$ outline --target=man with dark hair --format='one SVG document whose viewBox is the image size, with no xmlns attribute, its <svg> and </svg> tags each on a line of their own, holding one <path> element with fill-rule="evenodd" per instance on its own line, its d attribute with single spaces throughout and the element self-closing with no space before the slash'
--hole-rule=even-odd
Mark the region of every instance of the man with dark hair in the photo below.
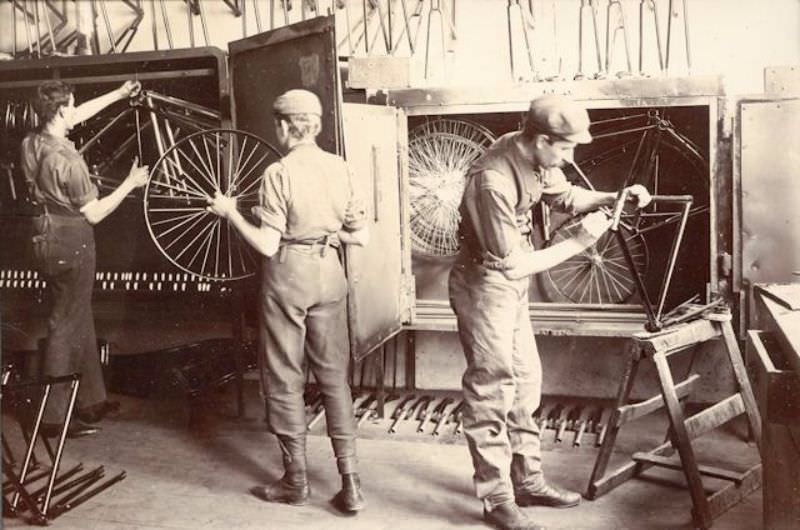
<svg viewBox="0 0 800 530">
<path fill-rule="evenodd" d="M 365 245 L 369 237 L 363 205 L 357 200 L 348 166 L 342 158 L 321 149 L 315 142 L 321 128 L 322 106 L 317 96 L 307 90 L 293 89 L 278 97 L 273 104 L 276 134 L 280 145 L 289 152 L 265 171 L 259 194 L 259 205 L 252 210 L 261 226 L 252 225 L 237 209 L 235 199 L 217 193 L 208 209 L 227 219 L 257 251 L 263 255 L 261 306 L 261 333 L 266 347 L 262 353 L 265 397 L 269 430 L 276 435 L 283 454 L 284 475 L 277 482 L 253 488 L 251 492 L 262 500 L 299 505 L 307 503 L 310 492 L 306 470 L 306 420 L 303 396 L 305 380 L 303 370 L 306 360 L 321 391 L 326 415 L 327 427 L 343 486 L 331 501 L 343 512 L 358 512 L 365 505 L 356 466 L 355 427 L 348 377 L 349 351 L 346 330 L 345 300 L 347 283 L 336 249 L 340 244 Z"/>
<path fill-rule="evenodd" d="M 459 335 L 468 365 L 462 379 L 464 398 L 464 430 L 473 462 L 476 494 L 484 503 L 484 521 L 500 529 L 540 529 L 522 513 L 518 506 L 568 507 L 578 505 L 581 495 L 549 485 L 542 474 L 539 429 L 533 418 L 541 397 L 541 364 L 529 318 L 528 299 L 529 277 L 565 260 L 593 244 L 609 228 L 610 220 L 597 208 L 614 204 L 616 194 L 587 190 L 570 184 L 559 167 L 572 160 L 575 146 L 591 142 L 587 110 L 568 99 L 553 95 L 532 100 L 522 131 L 504 134 L 471 166 L 460 208 L 460 253 L 450 274 L 449 289 L 450 303 L 456 314 Z M 588 212 L 576 237 L 539 251 L 532 248 L 529 210 L 542 199 L 551 207 L 574 214 Z M 644 186 L 630 186 L 630 196 L 641 208 L 652 199 Z"/>
<path fill-rule="evenodd" d="M 42 210 L 42 214 L 34 218 L 34 256 L 52 294 L 52 304 L 42 362 L 43 375 L 57 377 L 77 372 L 81 374 L 77 403 L 77 417 L 88 423 L 95 423 L 119 407 L 118 403 L 108 401 L 101 370 L 91 303 L 96 263 L 93 226 L 112 213 L 132 190 L 145 184 L 148 176 L 147 167 L 139 167 L 135 161 L 126 179 L 109 195 L 99 199 L 97 187 L 92 183 L 86 163 L 67 136 L 75 125 L 92 117 L 110 104 L 136 94 L 140 89 L 139 82 L 128 81 L 117 89 L 90 100 L 76 107 L 72 87 L 60 81 L 46 81 L 38 87 L 34 105 L 41 122 L 40 129 L 31 133 L 22 141 L 21 164 L 33 199 Z M 46 436 L 57 436 L 65 417 L 68 405 L 68 392 L 64 385 L 54 385 L 41 429 Z M 98 430 L 73 419 L 67 436 L 75 437 L 94 433 Z"/>
</svg>

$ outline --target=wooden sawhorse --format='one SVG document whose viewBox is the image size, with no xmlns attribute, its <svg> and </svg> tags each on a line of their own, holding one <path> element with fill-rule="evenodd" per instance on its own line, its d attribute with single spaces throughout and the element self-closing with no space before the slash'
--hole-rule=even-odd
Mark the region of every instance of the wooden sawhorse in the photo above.
<svg viewBox="0 0 800 530">
<path fill-rule="evenodd" d="M 653 465 L 683 470 L 693 502 L 693 517 L 697 527 L 710 528 L 714 519 L 761 485 L 761 463 L 741 473 L 697 464 L 691 441 L 741 415 L 746 414 L 751 434 L 760 446 L 761 420 L 731 323 L 730 312 L 709 314 L 700 319 L 654 333 L 641 332 L 634 335 L 616 401 L 616 408 L 607 425 L 607 433 L 602 445 L 591 476 L 586 494 L 587 498 L 594 499 L 604 494 Z M 693 373 L 678 384 L 674 382 L 669 363 L 670 356 L 708 341 L 722 338 L 733 371 L 737 392 L 694 415 L 685 418 L 681 401 L 689 395 L 700 376 Z M 670 425 L 666 442 L 649 451 L 634 453 L 631 461 L 610 472 L 606 472 L 619 430 L 626 423 L 664 408 L 667 409 Z M 661 393 L 639 403 L 628 402 L 640 362 L 647 358 L 652 359 L 657 370 Z M 702 483 L 701 474 L 731 482 L 707 497 Z M 681 462 L 667 459 L 677 450 Z"/>
</svg>

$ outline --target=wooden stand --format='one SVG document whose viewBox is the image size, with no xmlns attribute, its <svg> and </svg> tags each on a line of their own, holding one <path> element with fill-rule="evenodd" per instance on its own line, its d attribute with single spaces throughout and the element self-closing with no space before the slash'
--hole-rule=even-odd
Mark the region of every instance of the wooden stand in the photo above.
<svg viewBox="0 0 800 530">
<path fill-rule="evenodd" d="M 587 498 L 594 499 L 604 494 L 653 465 L 683 470 L 694 505 L 693 514 L 696 526 L 703 528 L 710 528 L 714 519 L 761 485 L 761 463 L 741 473 L 697 464 L 691 441 L 745 413 L 755 442 L 760 445 L 761 421 L 732 326 L 730 313 L 710 314 L 698 320 L 654 333 L 639 333 L 634 335 L 617 397 L 616 410 L 607 424 L 607 434 L 602 445 L 591 476 L 586 494 Z M 669 363 L 669 357 L 673 354 L 719 338 L 724 341 L 738 391 L 734 394 L 690 417 L 685 417 L 681 401 L 688 396 L 699 379 L 699 375 L 691 374 L 684 380 L 675 385 Z M 630 462 L 608 473 L 606 471 L 619 430 L 626 423 L 664 408 L 668 411 L 670 426 L 666 442 L 647 452 L 634 453 Z M 628 402 L 640 361 L 647 358 L 652 359 L 657 370 L 661 394 L 633 405 Z M 708 497 L 704 491 L 701 474 L 731 482 L 726 486 Z M 677 450 L 681 462 L 667 459 Z"/>
</svg>

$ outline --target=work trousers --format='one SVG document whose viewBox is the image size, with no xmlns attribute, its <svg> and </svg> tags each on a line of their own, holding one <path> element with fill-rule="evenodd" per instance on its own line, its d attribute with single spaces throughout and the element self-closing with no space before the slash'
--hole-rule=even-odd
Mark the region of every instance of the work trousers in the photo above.
<svg viewBox="0 0 800 530">
<path fill-rule="evenodd" d="M 263 375 L 268 424 L 271 431 L 278 436 L 284 455 L 290 461 L 303 457 L 307 427 L 303 395 L 305 384 L 304 368 L 307 363 L 319 387 L 325 409 L 327 428 L 340 473 L 351 473 L 356 471 L 355 429 L 351 393 L 348 381 L 349 350 L 347 337 L 346 302 L 347 283 L 335 249 L 318 244 L 310 245 L 295 244 L 282 247 L 274 257 L 265 261 L 263 269 L 261 327 L 264 339 Z"/>
<path fill-rule="evenodd" d="M 107 399 L 98 349 L 92 307 L 92 295 L 95 278 L 96 261 L 93 229 L 82 217 L 70 218 L 52 216 L 48 230 L 51 246 L 57 244 L 60 250 L 50 258 L 58 261 L 45 276 L 52 298 L 52 305 L 48 321 L 48 335 L 45 342 L 41 368 L 43 375 L 56 377 L 77 373 L 81 375 L 76 407 L 80 409 L 99 404 Z M 57 384 L 52 387 L 43 421 L 50 423 L 63 423 L 69 403 L 69 384 Z"/>
<path fill-rule="evenodd" d="M 473 462 L 476 493 L 488 510 L 514 500 L 514 488 L 533 487 L 543 483 L 541 468 L 540 431 L 532 416 L 540 404 L 542 379 L 540 360 L 529 318 L 528 305 L 528 279 L 510 281 L 500 272 L 472 263 L 457 263 L 451 271 L 449 282 L 450 303 L 456 314 L 459 336 L 468 365 L 462 379 L 464 398 L 463 418 L 465 434 Z"/>
</svg>

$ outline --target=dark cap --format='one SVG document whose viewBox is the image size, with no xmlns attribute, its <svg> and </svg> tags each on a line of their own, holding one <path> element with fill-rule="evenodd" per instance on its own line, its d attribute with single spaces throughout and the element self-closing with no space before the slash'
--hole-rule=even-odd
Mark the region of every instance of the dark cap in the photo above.
<svg viewBox="0 0 800 530">
<path fill-rule="evenodd" d="M 322 116 L 322 107 L 319 98 L 313 93 L 307 90 L 301 89 L 293 89 L 284 93 L 276 98 L 273 104 L 273 111 L 280 115 L 303 114 L 314 114 L 318 116 Z"/>
<path fill-rule="evenodd" d="M 591 142 L 592 138 L 589 130 L 590 122 L 588 114 L 584 107 L 570 99 L 563 96 L 553 94 L 538 97 L 532 100 L 526 117 L 531 127 L 545 134 L 551 134 L 561 139 L 579 144 L 586 144 Z"/>
</svg>

